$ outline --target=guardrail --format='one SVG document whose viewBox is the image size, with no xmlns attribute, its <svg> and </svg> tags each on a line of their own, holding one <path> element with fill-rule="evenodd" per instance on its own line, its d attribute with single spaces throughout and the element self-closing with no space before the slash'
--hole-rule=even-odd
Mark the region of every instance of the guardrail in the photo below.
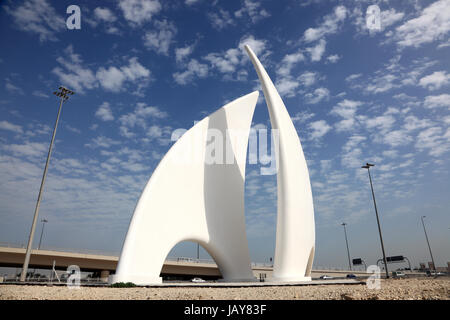
<svg viewBox="0 0 450 320">
<path fill-rule="evenodd" d="M 86 249 L 82 249 L 60 248 L 48 246 L 41 246 L 41 250 L 45 250 L 61 252 L 66 252 L 86 254 L 91 254 L 105 256 L 114 256 L 118 257 L 120 254 L 120 252 L 108 252 L 100 250 Z M 210 259 L 199 259 L 188 257 L 167 257 L 166 261 L 182 262 L 199 263 L 211 264 L 215 264 L 214 260 Z M 312 270 L 318 270 L 341 271 L 346 271 L 345 268 L 330 267 L 320 266 L 313 266 Z M 0 247 L 21 248 L 25 248 L 27 247 L 23 244 L 0 242 Z M 273 263 L 255 262 L 251 262 L 251 267 L 264 267 L 268 268 L 273 267 Z M 364 272 L 364 270 L 353 270 L 359 272 Z M 38 250 L 36 248 L 32 250 Z"/>
</svg>

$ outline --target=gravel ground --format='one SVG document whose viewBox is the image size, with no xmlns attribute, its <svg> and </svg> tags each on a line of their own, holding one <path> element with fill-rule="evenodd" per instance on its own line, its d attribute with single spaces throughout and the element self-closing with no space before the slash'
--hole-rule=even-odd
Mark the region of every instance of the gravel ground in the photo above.
<svg viewBox="0 0 450 320">
<path fill-rule="evenodd" d="M 392 300 L 420 300 L 424 299 L 441 300 L 450 300 L 450 277 L 434 279 L 415 279 L 381 280 L 381 290 L 368 289 L 365 285 L 331 285 L 263 287 L 239 288 L 137 288 L 83 287 L 79 289 L 70 289 L 66 287 L 52 286 L 0 285 L 0 300 L 20 299 L 31 300 L 43 300 L 47 299 L 54 300 L 101 300 L 105 299 L 122 300 L 132 299 L 145 300 L 197 300 L 201 299 L 212 300 L 218 299 L 223 300 L 270 300 L 274 299 L 303 300 L 365 300 L 369 299 Z"/>
</svg>

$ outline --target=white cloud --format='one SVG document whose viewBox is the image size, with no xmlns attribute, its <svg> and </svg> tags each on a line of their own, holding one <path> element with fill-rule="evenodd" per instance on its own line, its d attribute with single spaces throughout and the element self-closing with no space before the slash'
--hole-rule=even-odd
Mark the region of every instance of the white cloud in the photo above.
<svg viewBox="0 0 450 320">
<path fill-rule="evenodd" d="M 168 115 L 167 113 L 154 106 L 148 106 L 144 103 L 138 103 L 134 111 L 123 115 L 119 117 L 119 121 L 121 125 L 119 129 L 122 136 L 129 138 L 133 137 L 136 135 L 129 130 L 138 127 L 143 129 L 147 129 L 147 121 L 150 119 L 162 119 L 167 117 Z"/>
<path fill-rule="evenodd" d="M 63 31 L 66 27 L 64 18 L 56 12 L 54 8 L 45 0 L 27 0 L 20 6 L 14 9 L 9 8 L 9 6 L 5 6 L 6 12 L 10 14 L 13 17 L 15 25 L 21 30 L 27 32 L 37 34 L 41 42 L 48 41 L 57 41 L 56 33 Z"/>
<path fill-rule="evenodd" d="M 114 145 L 119 145 L 120 143 L 119 141 L 103 136 L 99 136 L 95 138 L 89 143 L 84 145 L 91 148 L 109 148 Z"/>
<path fill-rule="evenodd" d="M 417 84 L 418 80 L 425 70 L 434 65 L 437 61 L 433 61 L 428 58 L 423 58 L 413 59 L 406 68 L 400 64 L 401 55 L 397 55 L 390 59 L 388 63 L 385 63 L 383 67 L 373 73 L 367 81 L 361 81 L 359 78 L 355 79 L 350 79 L 351 88 L 365 91 L 373 94 L 386 92 L 396 88 L 400 88 L 404 86 Z"/>
<path fill-rule="evenodd" d="M 352 135 L 343 146 L 343 153 L 341 156 L 341 164 L 345 167 L 356 168 L 360 167 L 363 162 L 361 158 L 362 152 L 360 146 L 362 142 L 366 140 L 366 137 L 359 135 Z"/>
<path fill-rule="evenodd" d="M 432 127 L 427 129 L 426 129 L 419 133 L 417 137 L 416 148 L 421 151 L 427 149 L 429 150 L 429 155 L 437 157 L 440 156 L 450 150 L 450 133 L 449 129 L 445 134 L 442 128 L 438 127 Z"/>
<path fill-rule="evenodd" d="M 81 134 L 81 130 L 78 129 L 69 125 L 70 124 L 66 124 L 65 123 L 64 128 L 72 132 L 77 134 Z"/>
<path fill-rule="evenodd" d="M 390 129 L 394 124 L 395 123 L 395 119 L 393 116 L 389 115 L 384 115 L 376 117 L 365 119 L 365 124 L 368 129 L 372 129 L 376 128 L 377 130 L 386 131 Z"/>
<path fill-rule="evenodd" d="M 426 7 L 417 18 L 409 20 L 395 29 L 393 36 L 397 43 L 401 47 L 410 47 L 408 46 L 418 47 L 423 44 L 432 42 L 443 38 L 450 30 L 450 2 L 447 0 L 439 0 Z"/>
<path fill-rule="evenodd" d="M 385 74 L 380 76 L 373 78 L 371 83 L 366 86 L 365 90 L 374 94 L 378 93 L 382 93 L 391 90 L 391 89 L 399 86 L 398 83 L 398 78 L 396 75 L 392 74 Z"/>
<path fill-rule="evenodd" d="M 425 97 L 424 106 L 428 108 L 445 107 L 450 108 L 450 94 L 440 94 L 442 95 L 431 96 L 427 96 Z"/>
<path fill-rule="evenodd" d="M 298 122 L 299 123 L 301 124 L 304 123 L 315 116 L 315 114 L 314 113 L 310 113 L 306 111 L 302 111 L 302 112 L 297 113 L 292 117 L 291 118 L 294 123 Z"/>
<path fill-rule="evenodd" d="M 316 81 L 318 77 L 317 73 L 309 71 L 304 71 L 298 78 L 298 79 L 303 86 L 308 87 L 314 84 Z"/>
<path fill-rule="evenodd" d="M 331 130 L 332 127 L 328 125 L 326 121 L 324 120 L 319 120 L 317 121 L 312 122 L 309 124 L 309 128 L 313 131 L 310 134 L 310 139 L 315 140 L 316 140 L 322 137 Z"/>
<path fill-rule="evenodd" d="M 294 78 L 291 74 L 294 65 L 301 61 L 304 61 L 305 57 L 301 52 L 291 54 L 285 55 L 280 65 L 277 70 L 277 76 L 276 85 L 277 89 L 282 96 L 287 97 L 291 97 L 295 96 L 298 92 L 298 88 L 302 85 L 306 87 L 311 85 L 315 83 L 317 77 L 317 73 L 306 71 L 296 78 Z"/>
<path fill-rule="evenodd" d="M 108 102 L 103 102 L 97 110 L 95 114 L 95 116 L 102 120 L 103 121 L 110 121 L 114 120 L 114 117 L 111 110 L 110 106 Z"/>
<path fill-rule="evenodd" d="M 321 39 L 314 47 L 310 47 L 306 48 L 306 51 L 310 54 L 311 58 L 311 61 L 316 62 L 321 60 L 324 53 L 325 53 L 326 41 L 323 39 Z"/>
<path fill-rule="evenodd" d="M 190 5 L 192 5 L 197 3 L 202 0 L 185 0 L 185 4 L 189 6 Z"/>
<path fill-rule="evenodd" d="M 51 71 L 58 76 L 62 84 L 67 86 L 73 90 L 79 93 L 83 93 L 85 89 L 92 89 L 97 87 L 98 85 L 94 72 L 87 68 L 82 65 L 82 60 L 80 55 L 74 53 L 72 45 L 69 45 L 64 51 L 65 57 L 59 57 L 55 60 L 64 68 L 56 67 Z"/>
<path fill-rule="evenodd" d="M 324 20 L 320 26 L 316 28 L 308 28 L 304 33 L 304 40 L 307 42 L 312 42 L 321 39 L 325 36 L 331 34 L 337 33 L 340 24 L 345 20 L 347 13 L 347 9 L 342 5 L 334 8 L 334 12 L 324 17 Z"/>
<path fill-rule="evenodd" d="M 383 143 L 387 144 L 393 147 L 395 147 L 408 144 L 409 143 L 413 140 L 411 136 L 407 134 L 408 133 L 404 130 L 395 130 L 383 134 L 382 138 L 381 138 Z"/>
<path fill-rule="evenodd" d="M 192 81 L 195 76 L 202 78 L 206 77 L 208 73 L 208 66 L 205 64 L 200 63 L 195 59 L 191 59 L 189 63 L 187 64 L 187 68 L 185 71 L 181 72 L 177 72 L 173 74 L 173 76 L 175 80 L 178 84 L 183 85 L 187 84 L 191 81 Z"/>
<path fill-rule="evenodd" d="M 35 96 L 43 98 L 48 98 L 49 96 L 49 95 L 43 92 L 38 90 L 34 90 L 32 94 Z"/>
<path fill-rule="evenodd" d="M 127 20 L 133 25 L 141 25 L 146 22 L 150 21 L 154 15 L 160 11 L 162 7 L 159 0 L 120 0 L 119 6 L 123 13 L 126 20 Z"/>
<path fill-rule="evenodd" d="M 329 90 L 326 88 L 320 87 L 322 88 L 319 88 L 315 89 L 313 93 L 309 93 L 305 94 L 305 97 L 307 101 L 307 103 L 312 104 L 316 104 L 323 100 L 327 100 L 329 97 Z"/>
<path fill-rule="evenodd" d="M 380 15 L 381 29 L 382 31 L 388 27 L 402 20 L 405 14 L 402 12 L 398 12 L 393 8 L 392 8 L 388 10 L 381 11 Z"/>
<path fill-rule="evenodd" d="M 268 17 L 271 15 L 264 9 L 260 9 L 260 3 L 256 1 L 248 0 L 244 0 L 244 3 L 242 8 L 237 11 L 236 10 L 234 14 L 237 18 L 241 18 L 245 15 L 248 15 L 253 23 L 255 23 L 260 20 L 264 18 Z"/>
<path fill-rule="evenodd" d="M 135 82 L 138 80 L 142 81 L 149 80 L 150 75 L 150 71 L 138 62 L 136 57 L 134 57 L 129 59 L 129 64 L 125 66 L 119 68 L 112 66 L 107 69 L 100 67 L 96 73 L 96 77 L 103 88 L 109 91 L 115 92 L 119 92 L 124 90 L 124 84 L 126 81 Z"/>
<path fill-rule="evenodd" d="M 297 63 L 305 60 L 303 53 L 299 52 L 295 52 L 297 53 L 289 54 L 285 55 L 282 60 L 281 64 L 277 70 L 277 75 L 282 76 L 289 76 L 291 73 L 291 71 L 295 64 L 297 64 Z"/>
<path fill-rule="evenodd" d="M 352 131 L 357 125 L 356 119 L 355 119 L 357 108 L 363 104 L 364 102 L 345 99 L 337 104 L 337 105 L 333 107 L 330 113 L 342 117 L 343 119 L 335 124 L 336 129 L 338 132 L 345 131 Z"/>
<path fill-rule="evenodd" d="M 297 93 L 297 89 L 300 85 L 299 81 L 295 80 L 290 77 L 283 77 L 279 79 L 277 79 L 276 86 L 277 90 L 281 96 L 288 98 L 289 97 L 294 97 Z"/>
<path fill-rule="evenodd" d="M 240 50 L 241 48 L 241 52 L 243 55 L 245 51 L 244 46 L 247 45 L 253 50 L 255 54 L 259 56 L 261 54 L 262 54 L 265 49 L 267 45 L 267 41 L 255 39 L 253 35 L 249 35 L 241 38 L 239 45 L 238 46 Z"/>
<path fill-rule="evenodd" d="M 151 138 L 158 138 L 162 136 L 163 132 L 162 128 L 156 125 L 152 125 L 148 130 L 147 132 L 147 136 Z"/>
<path fill-rule="evenodd" d="M 241 60 L 241 53 L 237 48 L 232 48 L 222 53 L 211 53 L 204 57 L 204 59 L 210 62 L 211 66 L 217 69 L 223 73 L 233 73 L 236 69 L 236 67 L 240 64 Z"/>
<path fill-rule="evenodd" d="M 106 90 L 114 92 L 119 92 L 125 89 L 126 82 L 138 83 L 136 91 L 131 93 L 139 95 L 141 89 L 147 85 L 150 79 L 150 71 L 139 63 L 137 58 L 133 57 L 128 60 L 128 64 L 120 67 L 112 66 L 107 68 L 101 67 L 95 72 L 84 66 L 80 55 L 74 53 L 73 48 L 70 44 L 64 51 L 65 57 L 59 57 L 56 59 L 61 66 L 55 67 L 51 72 L 58 76 L 61 83 L 78 93 L 83 94 L 86 89 L 93 89 L 98 87 L 99 85 Z"/>
<path fill-rule="evenodd" d="M 341 59 L 341 57 L 339 55 L 335 54 L 333 55 L 331 55 L 326 58 L 327 62 L 331 63 L 335 63 Z"/>
<path fill-rule="evenodd" d="M 156 21 L 154 25 L 156 30 L 147 32 L 143 35 L 144 46 L 151 50 L 153 50 L 160 54 L 168 55 L 170 46 L 177 31 L 177 30 L 174 24 L 165 20 L 160 21 Z"/>
<path fill-rule="evenodd" d="M 189 46 L 178 48 L 175 49 L 176 62 L 179 63 L 183 62 L 189 55 L 191 55 L 194 49 L 194 44 Z"/>
<path fill-rule="evenodd" d="M 450 74 L 448 74 L 444 71 L 437 71 L 420 79 L 419 84 L 421 86 L 430 90 L 437 90 L 441 88 L 441 87 L 449 84 L 450 82 Z"/>
<path fill-rule="evenodd" d="M 218 12 L 212 12 L 208 13 L 208 18 L 213 26 L 215 28 L 219 30 L 223 29 L 228 26 L 234 25 L 234 22 L 229 12 L 225 10 L 221 9 L 220 8 Z"/>
<path fill-rule="evenodd" d="M 359 135 L 352 135 L 347 141 L 343 148 L 344 151 L 349 151 L 359 146 L 363 141 L 367 140 L 367 138 L 363 136 Z"/>
<path fill-rule="evenodd" d="M 117 20 L 117 19 L 113 13 L 110 9 L 98 7 L 94 9 L 94 14 L 96 18 L 105 22 L 113 22 Z"/>
<path fill-rule="evenodd" d="M 23 133 L 22 127 L 18 125 L 13 124 L 7 121 L 0 121 L 0 129 L 10 131 L 17 133 Z"/>
<path fill-rule="evenodd" d="M 226 74 L 226 77 L 231 78 L 231 75 L 236 72 L 238 66 L 241 66 L 245 63 L 249 62 L 248 56 L 245 52 L 244 45 L 249 45 L 255 53 L 258 55 L 264 51 L 266 47 L 267 41 L 263 40 L 255 39 L 252 35 L 248 35 L 241 38 L 237 48 L 231 48 L 223 52 L 219 53 L 210 53 L 202 58 L 210 63 L 210 69 L 215 69 L 222 73 Z M 235 78 L 236 80 L 245 79 L 239 71 Z"/>
<path fill-rule="evenodd" d="M 347 82 L 351 82 L 357 79 L 361 78 L 362 74 L 360 73 L 358 74 L 352 74 L 346 77 L 345 79 Z"/>
<path fill-rule="evenodd" d="M 43 156 L 48 149 L 48 145 L 44 143 L 31 142 L 27 142 L 23 144 L 17 144 L 3 145 L 2 148 L 3 149 L 10 152 L 15 155 L 18 156 L 36 157 Z"/>
<path fill-rule="evenodd" d="M 362 103 L 364 102 L 345 99 L 332 108 L 331 114 L 334 114 L 347 119 L 349 118 L 353 118 L 355 116 L 357 108 L 362 105 L 364 104 Z"/>
<path fill-rule="evenodd" d="M 23 95 L 24 94 L 23 90 L 19 87 L 15 85 L 12 84 L 10 79 L 8 78 L 6 78 L 5 81 L 5 89 L 10 92 L 10 93 Z"/>
<path fill-rule="evenodd" d="M 124 74 L 121 71 L 121 70 L 113 66 L 106 69 L 102 67 L 97 71 L 96 76 L 100 83 L 103 88 L 107 90 L 115 92 L 119 92 L 123 88 L 123 84 L 126 78 Z"/>
<path fill-rule="evenodd" d="M 408 115 L 404 120 L 404 125 L 403 127 L 408 131 L 413 131 L 413 130 L 426 128 L 432 126 L 433 123 L 430 120 L 426 119 L 420 119 L 413 115 Z"/>
</svg>

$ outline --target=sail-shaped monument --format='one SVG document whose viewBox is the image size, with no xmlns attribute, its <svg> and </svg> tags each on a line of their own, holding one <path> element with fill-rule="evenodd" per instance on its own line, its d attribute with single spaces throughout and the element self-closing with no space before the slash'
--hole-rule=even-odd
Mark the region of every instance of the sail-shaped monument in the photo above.
<svg viewBox="0 0 450 320">
<path fill-rule="evenodd" d="M 202 245 L 216 262 L 224 281 L 256 281 L 252 273 L 245 228 L 244 205 L 245 167 L 249 132 L 258 95 L 256 91 L 231 102 L 196 124 L 179 138 L 163 158 L 153 173 L 136 206 L 125 240 L 115 275 L 110 277 L 110 282 L 132 282 L 139 285 L 157 284 L 163 282 L 159 276 L 165 259 L 172 248 L 181 241 L 194 241 Z M 260 79 L 269 112 L 272 129 L 278 130 L 279 138 L 277 149 L 277 221 L 275 255 L 272 281 L 285 282 L 309 281 L 314 256 L 315 240 L 314 209 L 308 170 L 298 135 L 282 100 L 264 68 L 250 47 L 245 47 Z M 217 141 L 223 138 L 224 143 L 215 146 L 213 161 L 211 161 L 211 140 Z M 225 149 L 222 161 L 217 161 L 217 152 Z"/>
</svg>

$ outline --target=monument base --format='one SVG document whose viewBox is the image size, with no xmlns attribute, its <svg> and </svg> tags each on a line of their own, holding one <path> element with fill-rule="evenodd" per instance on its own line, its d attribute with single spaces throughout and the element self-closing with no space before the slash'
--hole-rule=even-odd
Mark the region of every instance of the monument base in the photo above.
<svg viewBox="0 0 450 320">
<path fill-rule="evenodd" d="M 124 276 L 116 275 L 113 275 L 109 276 L 109 284 L 120 283 L 126 283 L 130 282 L 140 286 L 162 284 L 162 277 L 152 277 L 137 275 L 130 275 Z"/>
<path fill-rule="evenodd" d="M 266 282 L 278 282 L 276 283 L 283 282 L 299 282 L 310 281 L 312 280 L 311 277 L 300 276 L 298 277 L 273 277 L 268 281 Z"/>
</svg>

